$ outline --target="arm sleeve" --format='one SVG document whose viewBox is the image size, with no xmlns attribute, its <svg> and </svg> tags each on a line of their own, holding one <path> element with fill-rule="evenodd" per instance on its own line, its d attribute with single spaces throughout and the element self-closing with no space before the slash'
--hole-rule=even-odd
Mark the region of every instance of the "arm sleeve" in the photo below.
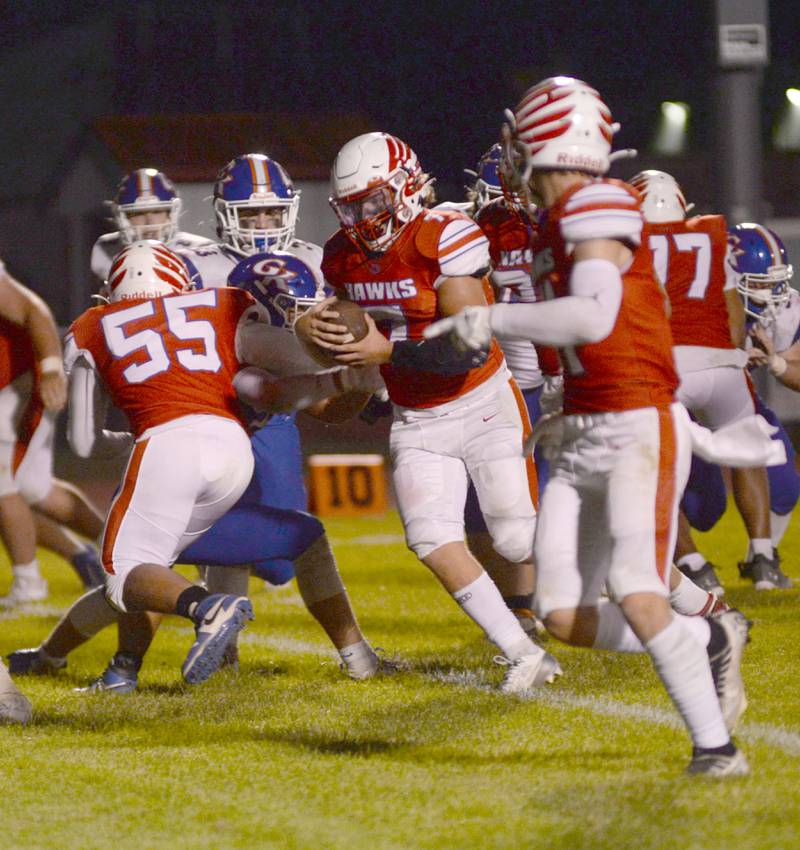
<svg viewBox="0 0 800 850">
<path fill-rule="evenodd" d="M 609 335 L 615 324 L 622 298 L 622 283 L 620 271 L 613 262 L 603 259 L 590 259 L 574 263 L 570 278 L 571 295 L 533 304 L 509 304 L 495 305 L 490 308 L 490 326 L 494 334 L 511 339 L 531 339 L 538 344 L 556 347 L 600 342 Z"/>
<path fill-rule="evenodd" d="M 132 435 L 126 432 L 112 432 L 103 429 L 108 407 L 108 399 L 102 387 L 97 381 L 96 372 L 85 359 L 79 358 L 73 361 L 69 381 L 69 413 L 67 427 L 67 435 L 70 446 L 78 457 L 87 458 L 94 454 L 113 456 L 123 454 L 132 444 Z"/>
</svg>

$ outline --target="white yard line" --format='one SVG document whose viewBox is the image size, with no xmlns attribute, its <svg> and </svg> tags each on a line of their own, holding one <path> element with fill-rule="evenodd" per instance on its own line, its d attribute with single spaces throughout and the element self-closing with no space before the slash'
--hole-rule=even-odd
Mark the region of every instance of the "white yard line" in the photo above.
<svg viewBox="0 0 800 850">
<path fill-rule="evenodd" d="M 675 729 L 683 729 L 683 724 L 678 715 L 672 710 L 640 704 L 630 704 L 605 697 L 580 695 L 559 686 L 556 690 L 546 687 L 538 689 L 523 699 L 544 704 L 555 709 L 588 711 L 600 716 L 636 721 L 665 726 Z M 792 756 L 800 756 L 800 734 L 780 726 L 755 722 L 739 725 L 736 735 L 737 739 L 748 742 L 766 745 Z M 278 635 L 268 635 L 244 631 L 240 637 L 241 643 L 264 646 L 287 654 L 312 655 L 327 659 L 336 657 L 334 650 L 322 643 L 300 640 Z M 468 670 L 449 669 L 420 674 L 426 680 L 489 693 L 495 692 L 495 686 L 487 681 L 484 673 Z M 167 626 L 169 630 L 187 633 L 191 631 L 189 627 Z"/>
<path fill-rule="evenodd" d="M 597 697 L 575 694 L 561 688 L 554 690 L 545 687 L 537 690 L 525 699 L 565 710 L 586 710 L 598 715 L 622 719 L 629 719 L 683 730 L 683 723 L 674 711 L 645 705 L 624 703 L 605 697 Z M 737 739 L 766 745 L 792 756 L 800 755 L 800 734 L 779 726 L 762 723 L 747 723 L 739 726 L 736 735 Z M 470 671 L 449 670 L 424 675 L 430 680 L 488 692 L 493 690 L 481 674 Z"/>
</svg>

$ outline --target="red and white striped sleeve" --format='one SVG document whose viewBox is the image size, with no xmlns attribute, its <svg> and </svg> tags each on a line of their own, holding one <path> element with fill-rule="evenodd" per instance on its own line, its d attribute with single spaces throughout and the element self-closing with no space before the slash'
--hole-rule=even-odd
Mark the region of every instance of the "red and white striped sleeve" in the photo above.
<svg viewBox="0 0 800 850">
<path fill-rule="evenodd" d="M 445 277 L 473 276 L 480 272 L 488 271 L 490 266 L 489 241 L 478 225 L 468 218 L 459 216 L 448 223 L 441 232 L 438 243 L 437 254 L 441 274 L 435 283 L 437 287 Z"/>
<path fill-rule="evenodd" d="M 639 246 L 644 222 L 639 200 L 634 191 L 621 183 L 600 181 L 583 186 L 568 199 L 560 220 L 561 235 L 566 243 L 573 244 L 594 239 L 616 239 Z"/>
</svg>

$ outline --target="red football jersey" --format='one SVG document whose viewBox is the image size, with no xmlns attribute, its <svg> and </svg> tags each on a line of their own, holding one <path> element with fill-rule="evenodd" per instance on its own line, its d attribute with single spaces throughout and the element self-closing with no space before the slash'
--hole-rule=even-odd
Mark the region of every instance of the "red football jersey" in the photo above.
<svg viewBox="0 0 800 850">
<path fill-rule="evenodd" d="M 663 292 L 655 276 L 651 251 L 646 244 L 639 244 L 643 222 L 638 194 L 629 186 L 619 181 L 606 179 L 575 187 L 564 194 L 548 211 L 536 252 L 534 267 L 538 282 L 551 287 L 554 298 L 569 295 L 569 279 L 573 264 L 572 249 L 576 242 L 592 239 L 620 239 L 627 242 L 633 251 L 632 264 L 622 275 L 623 296 L 617 319 L 610 335 L 601 342 L 559 349 L 564 371 L 564 410 L 565 414 L 615 412 L 644 407 L 670 405 L 679 382 L 672 358 L 672 341 Z"/>
<path fill-rule="evenodd" d="M 34 368 L 35 358 L 29 335 L 25 329 L 5 319 L 0 316 L 0 389 L 7 386 L 17 378 Z"/>
<path fill-rule="evenodd" d="M 360 305 L 370 313 L 383 334 L 392 341 L 421 340 L 426 327 L 441 317 L 438 308 L 437 287 L 445 278 L 466 275 L 479 271 L 488 264 L 486 237 L 472 220 L 460 213 L 442 210 L 424 210 L 416 219 L 404 227 L 397 239 L 384 254 L 366 257 L 340 229 L 325 245 L 322 268 L 325 278 L 338 293 Z M 380 366 L 392 402 L 405 407 L 428 408 L 453 400 L 478 386 L 498 370 L 503 358 L 497 343 L 493 340 L 488 359 L 483 365 L 460 375 L 448 376 L 389 365 Z"/>
<path fill-rule="evenodd" d="M 126 413 L 136 436 L 150 428 L 190 414 L 211 414 L 242 421 L 232 379 L 241 366 L 235 351 L 236 328 L 243 314 L 255 302 L 250 294 L 240 289 L 220 288 L 149 299 L 132 299 L 89 309 L 72 324 L 67 345 L 67 367 L 81 354 L 90 359 L 106 387 L 114 404 Z"/>
<path fill-rule="evenodd" d="M 685 221 L 647 224 L 645 230 L 647 243 L 653 253 L 657 276 L 666 289 L 671 305 L 670 322 L 675 345 L 688 345 L 730 349 L 735 347 L 731 339 L 724 290 L 726 280 L 725 263 L 727 248 L 727 229 L 724 217 L 716 215 L 694 217 Z"/>
</svg>

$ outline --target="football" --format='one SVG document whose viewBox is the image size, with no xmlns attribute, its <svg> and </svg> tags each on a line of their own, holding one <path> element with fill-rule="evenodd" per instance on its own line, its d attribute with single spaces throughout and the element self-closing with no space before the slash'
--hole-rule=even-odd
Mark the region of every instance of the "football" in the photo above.
<svg viewBox="0 0 800 850">
<path fill-rule="evenodd" d="M 342 300 L 337 300 L 328 306 L 327 309 L 338 314 L 339 323 L 348 329 L 353 336 L 355 341 L 359 341 L 367 335 L 368 327 L 363 310 L 353 302 Z M 340 365 L 328 350 L 320 347 L 309 341 L 304 341 L 303 345 L 314 360 L 321 365 L 329 368 Z"/>
<path fill-rule="evenodd" d="M 344 325 L 350 331 L 353 336 L 355 341 L 359 341 L 367 335 L 368 331 L 368 327 L 362 307 L 353 302 L 345 300 L 341 301 L 337 301 L 330 305 L 327 309 L 338 313 L 340 324 Z"/>
</svg>

